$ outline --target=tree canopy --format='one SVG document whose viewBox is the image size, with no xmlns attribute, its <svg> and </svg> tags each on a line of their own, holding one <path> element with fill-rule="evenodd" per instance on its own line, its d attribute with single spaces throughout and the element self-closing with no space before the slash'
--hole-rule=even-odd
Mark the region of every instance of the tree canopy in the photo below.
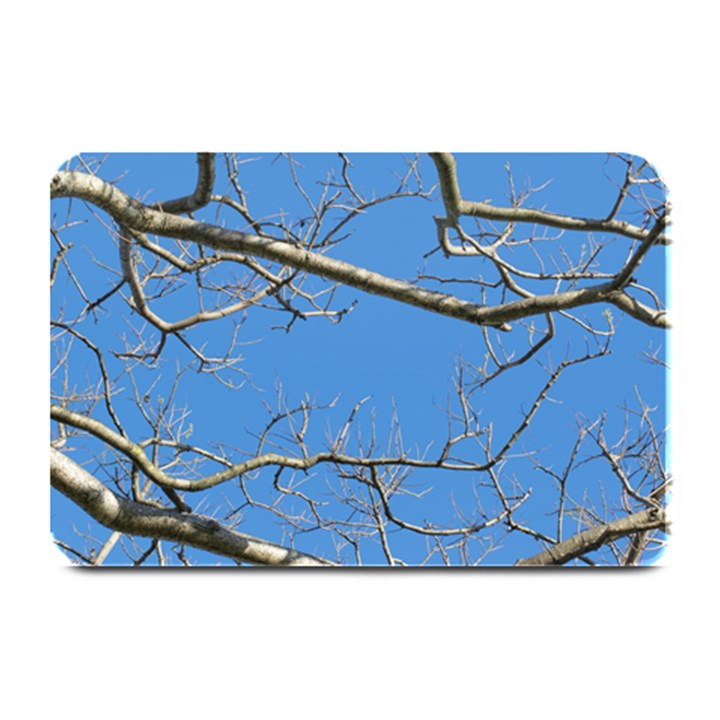
<svg viewBox="0 0 720 720">
<path fill-rule="evenodd" d="M 53 534 L 69 557 L 84 564 L 437 565 L 634 565 L 655 560 L 670 525 L 665 511 L 670 475 L 665 466 L 666 302 L 664 249 L 670 242 L 666 188 L 651 163 L 629 155 L 315 154 L 255 155 L 200 153 L 193 155 L 83 155 L 72 159 L 52 178 L 52 436 Z"/>
</svg>

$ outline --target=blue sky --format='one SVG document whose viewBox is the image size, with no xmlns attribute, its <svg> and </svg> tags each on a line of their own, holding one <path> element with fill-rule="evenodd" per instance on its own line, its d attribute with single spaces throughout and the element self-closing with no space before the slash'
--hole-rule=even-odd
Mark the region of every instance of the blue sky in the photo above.
<svg viewBox="0 0 720 720">
<path fill-rule="evenodd" d="M 339 398 L 333 409 L 316 415 L 309 435 L 315 450 L 320 450 L 328 428 L 339 428 L 357 401 L 369 397 L 357 418 L 366 435 L 373 415 L 379 437 L 386 435 L 396 412 L 406 447 L 433 448 L 442 444 L 447 424 L 444 412 L 459 356 L 476 365 L 482 362 L 485 350 L 479 328 L 344 287 L 336 293 L 334 308 L 356 306 L 337 326 L 320 317 L 296 323 L 289 333 L 271 327 L 288 322 L 276 311 L 251 309 L 239 330 L 240 367 L 249 382 L 232 392 L 211 376 L 186 373 L 175 400 L 191 409 L 192 442 L 205 447 L 215 442 L 248 449 L 265 416 L 264 403 L 274 404 L 278 382 L 291 406 L 308 395 L 322 405 Z M 666 370 L 642 360 L 643 353 L 659 351 L 664 358 L 668 339 L 665 332 L 644 325 L 611 309 L 617 330 L 610 356 L 567 370 L 516 449 L 536 452 L 546 466 L 562 468 L 575 441 L 578 415 L 593 419 L 607 409 L 607 437 L 621 433 L 624 416 L 617 408 L 635 402 L 636 391 L 655 411 L 656 428 L 665 427 Z M 542 186 L 527 205 L 578 216 L 602 217 L 610 210 L 624 172 L 623 162 L 602 154 L 457 154 L 459 181 L 465 198 L 508 206 L 508 166 L 517 189 Z M 328 254 L 396 278 L 411 278 L 418 273 L 494 277 L 482 260 L 427 255 L 437 245 L 433 215 L 444 214 L 437 189 L 430 200 L 405 197 L 377 207 L 351 223 L 352 235 Z M 540 363 L 552 366 L 583 348 L 588 336 L 568 321 L 559 320 L 557 337 L 527 365 L 511 371 L 474 396 L 483 423 L 492 422 L 497 443 L 515 428 L 548 376 Z M 130 195 L 151 202 L 187 194 L 195 186 L 196 164 L 192 154 L 109 154 L 89 152 L 82 159 L 105 158 L 98 174 Z M 245 155 L 241 178 L 253 216 L 304 217 L 308 207 L 293 186 L 287 161 L 270 152 Z M 93 218 L 70 231 L 73 265 L 89 298 L 103 294 L 118 280 L 110 268 L 118 268 L 116 252 L 106 229 Z M 421 522 L 427 509 L 451 521 L 450 497 L 460 505 L 473 502 L 468 477 L 439 472 L 431 479 L 419 471 L 416 478 L 430 489 L 422 504 L 408 502 L 407 513 Z M 355 187 L 366 195 L 387 193 L 397 186 L 397 173 L 404 170 L 403 154 L 351 154 Z M 547 515 L 557 491 L 548 477 L 536 472 L 530 462 L 519 457 L 502 470 L 533 490 L 524 518 L 549 532 L 556 521 Z M 109 352 L 121 349 L 120 335 L 129 331 L 125 304 L 115 297 L 97 323 L 86 320 L 81 329 Z M 176 376 L 175 367 L 191 361 L 187 351 L 171 339 L 157 370 L 136 373 L 137 384 L 165 399 Z M 74 528 L 91 531 L 101 542 L 110 534 L 53 491 L 52 532 L 72 545 Z M 333 154 L 296 154 L 298 175 L 312 197 L 322 191 L 315 182 L 341 163 Z M 577 475 L 577 491 L 600 502 L 602 492 L 618 496 L 611 475 L 601 463 L 590 463 Z M 232 333 L 234 320 L 226 319 L 201 325 L 187 334 L 211 353 L 225 351 Z M 488 558 L 492 564 L 504 564 L 543 549 L 532 539 L 512 536 Z M 642 264 L 640 280 L 664 296 L 665 253 L 657 250 Z M 275 519 L 249 512 L 238 529 L 275 541 L 284 539 Z M 155 309 L 170 321 L 188 315 L 194 292 L 189 287 L 156 304 Z M 128 429 L 143 433 L 126 378 L 114 402 Z M 62 308 L 69 318 L 83 303 L 64 276 L 53 294 L 53 312 Z M 94 367 L 91 356 L 75 347 L 71 376 L 79 386 Z M 314 532 L 296 539 L 297 549 L 324 554 L 331 550 Z M 412 564 L 422 560 L 423 552 L 416 542 L 397 538 L 397 552 Z M 219 517 L 234 504 L 230 485 L 208 501 Z M 520 328 L 502 339 L 510 349 L 527 350 L 527 335 Z M 431 158 L 422 155 L 419 168 L 426 190 L 436 181 Z M 627 241 L 618 241 L 605 252 L 610 262 L 625 258 Z M 211 222 L 236 220 L 212 207 L 197 216 Z M 453 286 L 457 294 L 480 303 L 478 287 L 469 285 Z M 228 190 L 222 159 L 219 155 L 215 193 Z M 583 309 L 578 315 L 600 321 L 605 307 Z M 367 547 L 366 563 L 383 562 L 379 548 Z M 566 232 L 562 245 L 570 247 L 587 239 Z M 118 546 L 108 558 L 108 564 L 126 562 Z M 62 219 L 68 202 L 57 201 L 52 210 Z M 74 200 L 73 218 L 87 212 Z M 311 482 L 330 480 L 321 468 Z M 518 248 L 518 262 L 527 259 Z"/>
</svg>

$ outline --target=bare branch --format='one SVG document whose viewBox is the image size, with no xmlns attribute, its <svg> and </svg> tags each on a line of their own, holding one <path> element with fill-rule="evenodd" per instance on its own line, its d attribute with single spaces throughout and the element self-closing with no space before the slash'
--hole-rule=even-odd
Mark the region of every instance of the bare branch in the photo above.
<svg viewBox="0 0 720 720">
<path fill-rule="evenodd" d="M 569 387 L 559 379 L 567 368 L 591 361 L 618 367 L 600 359 L 635 320 L 652 328 L 670 328 L 652 249 L 669 243 L 664 185 L 650 165 L 627 155 L 614 160 L 610 205 L 585 217 L 548 212 L 536 197 L 549 183 L 520 182 L 507 165 L 506 207 L 463 199 L 454 156 L 431 153 L 440 184 L 427 190 L 421 175 L 431 166 L 419 155 L 405 157 L 389 184 L 368 186 L 367 161 L 340 153 L 315 177 L 316 158 L 278 154 L 266 173 L 244 172 L 243 165 L 261 159 L 225 154 L 225 187 L 216 191 L 214 154 L 198 153 L 196 188 L 187 196 L 147 205 L 99 177 L 101 162 L 83 156 L 52 178 L 51 197 L 68 199 L 66 220 L 52 224 L 53 258 L 52 483 L 111 532 L 75 529 L 86 548 L 63 547 L 82 562 L 100 564 L 125 553 L 128 564 L 194 564 L 192 547 L 255 564 L 479 564 L 501 549 L 511 564 L 530 537 L 547 549 L 517 565 L 567 563 L 635 565 L 664 543 L 666 491 L 672 479 L 664 467 L 664 431 L 652 426 L 652 406 L 626 407 L 625 396 L 610 393 L 597 420 L 586 420 L 581 412 L 628 381 L 584 371 L 583 387 Z M 346 399 L 339 372 L 354 373 L 354 341 L 379 354 L 374 335 L 352 336 L 348 348 L 328 345 L 325 359 L 336 364 L 326 384 L 308 386 L 291 375 L 288 394 L 276 378 L 276 400 L 242 397 L 207 407 L 212 418 L 202 417 L 205 373 L 229 387 L 257 391 L 271 383 L 275 360 L 302 368 L 309 356 L 292 358 L 301 323 L 314 317 L 338 324 L 358 303 L 350 288 L 468 324 L 448 326 L 447 341 L 464 350 L 453 378 L 422 376 L 412 395 L 449 396 L 439 425 L 410 422 L 420 437 L 411 437 L 394 402 L 387 416 L 366 397 Z M 397 248 L 406 241 L 413 218 L 400 215 L 404 204 L 436 200 L 438 186 L 446 212 L 417 239 L 421 268 Z M 242 348 L 276 327 L 294 335 L 275 334 L 278 348 L 263 370 L 252 374 Z M 658 403 L 654 386 L 664 368 L 646 331 L 633 355 L 655 361 L 638 384 Z M 86 233 L 94 229 L 110 240 L 105 246 Z M 541 486 L 531 485 L 525 470 L 534 470 Z M 329 382 L 330 401 L 315 396 Z M 220 333 L 208 332 L 208 323 L 217 321 Z M 238 530 L 267 534 L 267 541 Z M 386 202 L 399 209 L 383 215 Z M 393 222 L 383 233 L 383 216 Z"/>
<path fill-rule="evenodd" d="M 223 556 L 255 564 L 282 566 L 332 566 L 331 562 L 228 529 L 212 518 L 164 509 L 155 508 L 128 500 L 111 491 L 80 466 L 55 449 L 51 448 L 51 482 L 54 487 L 75 502 L 99 522 L 109 528 L 119 532 L 159 539 L 165 539 L 185 544 Z"/>
<path fill-rule="evenodd" d="M 154 207 L 166 213 L 190 213 L 205 207 L 211 200 L 215 174 L 215 153 L 197 153 L 198 174 L 197 183 L 194 193 L 181 198 L 155 203 Z"/>
<path fill-rule="evenodd" d="M 609 218 L 601 219 L 582 218 L 556 214 L 538 210 L 519 208 L 500 208 L 481 202 L 467 201 L 462 198 L 457 178 L 456 163 L 455 158 L 449 153 L 430 153 L 437 169 L 448 220 L 454 225 L 460 216 L 464 215 L 507 222 L 534 223 L 568 230 L 591 231 L 601 231 L 620 235 L 637 240 L 645 240 L 651 232 L 625 222 L 612 219 L 615 213 L 611 212 Z M 670 239 L 660 234 L 652 240 L 657 244 L 670 244 Z"/>
<path fill-rule="evenodd" d="M 659 529 L 666 533 L 669 523 L 663 508 L 651 508 L 646 510 L 620 518 L 609 523 L 597 526 L 584 531 L 532 557 L 518 561 L 515 566 L 534 566 L 563 565 L 572 560 L 597 549 L 615 540 L 634 534 Z"/>
</svg>

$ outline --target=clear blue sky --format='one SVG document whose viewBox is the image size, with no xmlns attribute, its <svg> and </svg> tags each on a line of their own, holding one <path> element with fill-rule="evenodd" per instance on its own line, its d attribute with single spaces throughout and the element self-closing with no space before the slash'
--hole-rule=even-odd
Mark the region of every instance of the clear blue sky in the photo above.
<svg viewBox="0 0 720 720">
<path fill-rule="evenodd" d="M 314 449 L 321 450 L 327 427 L 338 429 L 356 402 L 369 396 L 359 420 L 366 433 L 374 411 L 379 437 L 386 435 L 395 407 L 406 447 L 440 447 L 446 432 L 445 407 L 459 353 L 469 362 L 482 363 L 486 351 L 479 328 L 345 287 L 337 292 L 335 307 L 358 303 L 338 326 L 319 318 L 296 323 L 290 333 L 271 328 L 288 320 L 274 311 L 251 309 L 239 331 L 243 368 L 251 382 L 232 392 L 210 376 L 186 373 L 175 401 L 191 408 L 192 442 L 203 447 L 216 442 L 249 450 L 266 417 L 263 402 L 275 404 L 275 385 L 279 380 L 291 405 L 308 395 L 321 404 L 340 398 L 334 410 L 317 414 L 309 436 Z M 659 429 L 665 426 L 666 380 L 664 368 L 642 361 L 643 352 L 666 351 L 668 336 L 611 309 L 617 330 L 610 357 L 567 370 L 516 449 L 539 451 L 538 459 L 557 470 L 563 467 L 576 436 L 578 414 L 593 419 L 608 409 L 607 438 L 619 437 L 624 419 L 618 407 L 635 403 L 636 389 L 646 403 L 659 408 L 653 417 Z M 459 180 L 465 198 L 508 205 L 507 161 L 517 186 L 549 184 L 531 198 L 528 205 L 577 216 L 602 217 L 611 209 L 625 165 L 601 154 L 457 155 Z M 411 278 L 421 271 L 455 276 L 494 275 L 481 260 L 430 256 L 425 267 L 423 257 L 437 245 L 433 215 L 444 214 L 437 189 L 432 200 L 400 199 L 374 209 L 351 224 L 353 235 L 327 254 L 397 278 Z M 493 423 L 497 445 L 515 428 L 547 378 L 540 363 L 554 365 L 582 348 L 586 335 L 569 322 L 558 320 L 557 337 L 535 360 L 512 371 L 474 397 L 483 423 Z M 195 186 L 195 155 L 118 154 L 107 157 L 99 173 L 130 195 L 151 202 L 187 194 Z M 257 153 L 242 167 L 242 182 L 255 218 L 282 212 L 293 218 L 308 214 L 307 206 L 292 185 L 286 161 L 270 153 Z M 90 299 L 106 292 L 118 278 L 110 270 L 100 271 L 94 261 L 118 269 L 117 254 L 106 230 L 93 218 L 66 236 L 73 243 L 72 262 Z M 451 498 L 460 505 L 473 502 L 467 475 L 416 475 L 432 489 L 421 504 L 408 503 L 406 510 L 414 520 L 452 518 Z M 557 488 L 527 460 L 517 459 L 503 470 L 507 478 L 515 477 L 534 492 L 523 513 L 529 524 L 552 533 L 556 519 L 548 515 Z M 387 192 L 397 186 L 396 174 L 404 169 L 402 156 L 389 154 L 351 154 L 355 187 L 367 194 Z M 106 360 L 119 371 L 110 354 L 123 348 L 119 335 L 129 332 L 126 305 L 115 297 L 97 323 L 87 320 L 81 329 L 107 350 Z M 53 491 L 52 532 L 72 545 L 74 528 L 91 531 L 100 543 L 110 534 Z M 139 386 L 147 387 L 161 375 L 152 392 L 165 398 L 175 377 L 176 361 L 185 366 L 191 358 L 178 342 L 169 340 L 159 371 L 135 373 Z M 600 500 L 603 491 L 617 502 L 618 486 L 603 463 L 589 463 L 578 475 L 572 494 Z M 203 324 L 188 334 L 210 354 L 224 351 L 234 324 L 228 319 Z M 295 155 L 306 188 L 317 197 L 321 189 L 314 181 L 323 178 L 328 167 L 340 168 L 337 155 Z M 128 430 L 144 437 L 147 428 L 138 422 L 129 382 L 124 377 L 114 403 Z M 534 540 L 511 536 L 488 560 L 496 565 L 542 550 Z M 282 543 L 284 539 L 277 522 L 267 515 L 250 513 L 238 529 Z M 666 269 L 663 251 L 649 255 L 638 278 L 663 295 Z M 176 293 L 154 307 L 169 320 L 189 315 L 193 289 Z M 62 305 L 68 318 L 83 304 L 64 275 L 53 295 L 54 317 Z M 91 355 L 75 346 L 71 379 L 82 388 L 88 370 L 95 371 Z M 332 555 L 332 549 L 317 532 L 297 537 L 295 547 L 306 552 Z M 410 562 L 420 562 L 424 548 L 398 537 L 393 550 Z M 214 507 L 213 498 L 227 511 L 238 491 L 230 484 L 220 487 L 200 511 Z M 527 348 L 526 334 L 519 328 L 502 340 L 521 353 Z M 427 189 L 437 178 L 431 159 L 424 154 L 419 167 Z M 453 286 L 456 293 L 480 303 L 476 286 Z M 620 239 L 607 253 L 608 258 L 624 258 L 628 241 Z M 219 155 L 215 192 L 225 192 L 227 183 Z M 383 562 L 381 550 L 368 548 L 365 563 Z M 585 309 L 577 315 L 599 319 L 605 307 Z M 116 546 L 107 563 L 124 563 L 124 553 Z M 196 217 L 216 222 L 216 205 Z M 73 218 L 88 213 L 74 200 Z M 189 552 L 187 556 L 215 563 L 220 560 Z M 314 482 L 321 482 L 326 475 L 323 467 L 316 469 Z M 567 233 L 562 243 L 586 242 Z M 272 483 L 271 471 L 253 484 Z M 60 218 L 68 202 L 53 204 Z M 104 153 L 89 152 L 83 159 L 104 157 Z M 219 216 L 238 226 L 232 215 Z"/>
</svg>

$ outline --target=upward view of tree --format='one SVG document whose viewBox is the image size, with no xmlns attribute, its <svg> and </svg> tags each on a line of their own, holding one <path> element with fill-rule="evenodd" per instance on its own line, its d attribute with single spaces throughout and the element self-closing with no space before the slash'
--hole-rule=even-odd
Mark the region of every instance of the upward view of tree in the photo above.
<svg viewBox="0 0 720 720">
<path fill-rule="evenodd" d="M 665 350 L 670 324 L 665 305 L 665 256 L 670 240 L 666 188 L 653 167 L 642 158 L 627 156 L 373 155 L 253 155 L 199 153 L 195 156 L 77 156 L 52 177 L 51 470 L 54 542 L 75 562 L 91 565 L 637 565 L 655 561 L 664 546 L 670 522 L 665 511 L 671 480 L 665 465 Z M 566 184 L 555 188 L 556 170 Z"/>
</svg>

